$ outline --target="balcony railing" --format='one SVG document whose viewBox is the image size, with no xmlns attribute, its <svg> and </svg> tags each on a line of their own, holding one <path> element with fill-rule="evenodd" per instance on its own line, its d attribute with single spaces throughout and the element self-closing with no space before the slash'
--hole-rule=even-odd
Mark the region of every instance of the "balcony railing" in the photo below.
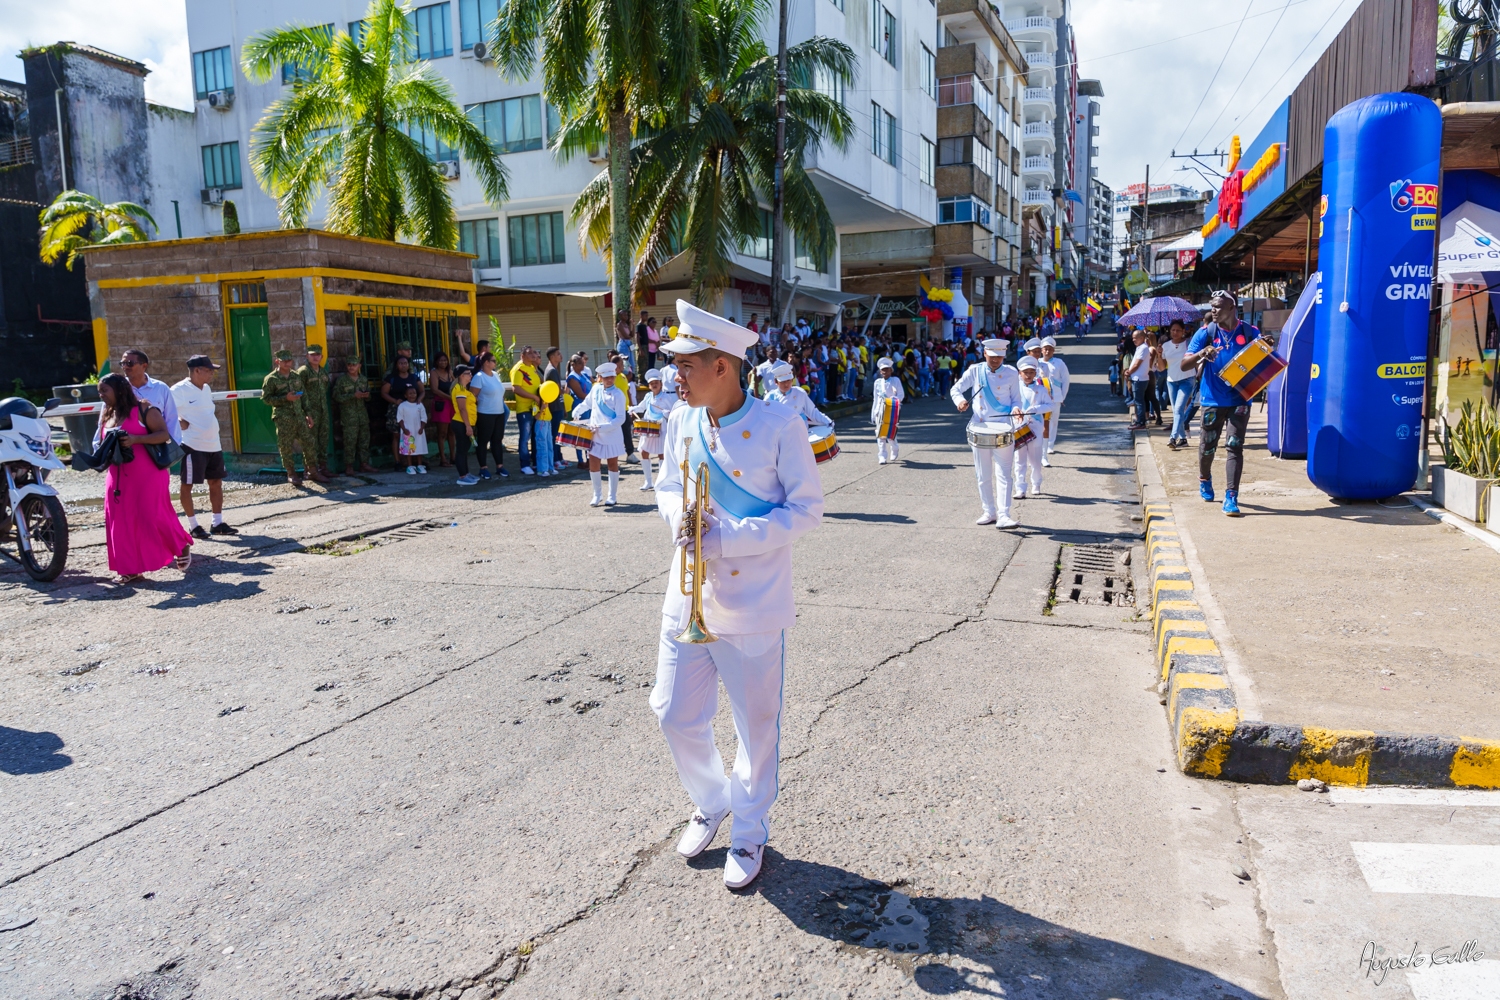
<svg viewBox="0 0 1500 1000">
<path fill-rule="evenodd" d="M 1022 165 L 1023 174 L 1033 174 L 1044 173 L 1050 175 L 1054 174 L 1054 159 L 1049 156 L 1033 156 L 1024 158 Z"/>
<path fill-rule="evenodd" d="M 1007 31 L 1014 37 L 1019 37 L 1024 34 L 1035 34 L 1039 32 L 1055 36 L 1055 18 L 1040 16 L 1018 18 L 1009 19 L 1004 22 Z"/>
<path fill-rule="evenodd" d="M 1021 199 L 1023 206 L 1042 206 L 1053 207 L 1054 200 L 1050 189 L 1038 188 L 1026 188 Z"/>
<path fill-rule="evenodd" d="M 1051 105 L 1055 104 L 1054 88 L 1047 87 L 1045 88 L 1026 88 L 1023 93 L 1023 102 L 1027 104 L 1037 103 Z"/>
<path fill-rule="evenodd" d="M 1047 139 L 1055 142 L 1055 134 L 1053 125 L 1047 122 L 1026 123 L 1022 129 L 1022 141 L 1040 139 Z"/>
<path fill-rule="evenodd" d="M 1055 71 L 1056 66 L 1054 57 L 1046 53 L 1029 53 L 1024 57 L 1028 71 L 1036 71 L 1040 70 Z"/>
<path fill-rule="evenodd" d="M 13 139 L 0 141 L 0 166 L 11 166 L 25 164 L 33 162 L 33 153 L 31 140 L 29 136 L 20 136 Z"/>
</svg>

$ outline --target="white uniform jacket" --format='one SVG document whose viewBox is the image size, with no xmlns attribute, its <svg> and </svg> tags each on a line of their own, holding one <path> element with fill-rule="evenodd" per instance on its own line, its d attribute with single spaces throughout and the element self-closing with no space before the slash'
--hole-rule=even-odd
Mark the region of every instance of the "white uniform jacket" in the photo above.
<svg viewBox="0 0 1500 1000">
<path fill-rule="evenodd" d="M 970 425 L 989 423 L 1011 424 L 1011 411 L 1016 408 L 1024 408 L 1020 391 L 1022 382 L 1016 369 L 1005 364 L 993 373 L 983 360 L 970 365 L 949 393 L 955 404 L 963 401 L 968 393 L 971 413 Z"/>
<path fill-rule="evenodd" d="M 1014 418 L 1015 428 L 1019 429 L 1023 423 L 1030 424 L 1037 440 L 1044 438 L 1044 414 L 1052 409 L 1055 404 L 1054 399 L 1039 378 L 1028 387 L 1023 380 L 1018 388 L 1023 410 L 1027 414 L 1023 417 Z"/>
<path fill-rule="evenodd" d="M 892 398 L 899 403 L 904 401 L 904 389 L 898 376 L 893 375 L 889 378 L 877 378 L 873 384 L 873 403 L 871 413 L 872 424 L 879 428 L 885 399 Z"/>
<path fill-rule="evenodd" d="M 584 401 L 576 406 L 573 413 L 573 420 L 584 424 L 595 430 L 603 428 L 617 428 L 623 425 L 627 412 L 627 407 L 624 395 L 616 386 L 602 386 L 596 383 Z M 610 416 L 605 409 L 612 411 L 614 415 Z"/>
<path fill-rule="evenodd" d="M 1063 403 L 1069 391 L 1071 379 L 1070 370 L 1060 355 L 1055 355 L 1045 363 L 1051 367 L 1051 394 L 1054 404 L 1059 405 Z"/>
<path fill-rule="evenodd" d="M 770 401 L 780 403 L 789 407 L 801 415 L 810 426 L 833 426 L 833 421 L 819 410 L 811 400 L 806 391 L 799 386 L 794 385 L 784 393 L 778 387 L 769 392 L 765 398 Z"/>
<path fill-rule="evenodd" d="M 679 405 L 664 426 L 663 467 L 655 488 L 658 509 L 675 537 L 682 519 L 683 495 L 680 464 L 688 457 L 694 476 L 707 448 L 720 556 L 707 560 L 704 587 L 704 617 L 710 632 L 723 636 L 775 632 L 796 624 L 792 568 L 792 542 L 818 525 L 824 506 L 822 485 L 803 419 L 787 406 L 747 396 L 745 405 L 713 431 L 704 408 Z M 680 587 L 681 559 L 674 548 L 663 615 L 685 627 L 689 604 Z M 737 507 L 747 516 L 737 516 L 730 508 Z M 705 551 L 714 551 L 706 536 Z"/>
<path fill-rule="evenodd" d="M 647 417 L 647 419 L 660 419 L 664 421 L 673 409 L 678 405 L 679 401 L 677 394 L 664 392 L 659 394 L 648 391 L 642 401 L 630 408 L 630 413 L 638 417 Z M 654 414 L 648 412 L 654 409 Z"/>
</svg>

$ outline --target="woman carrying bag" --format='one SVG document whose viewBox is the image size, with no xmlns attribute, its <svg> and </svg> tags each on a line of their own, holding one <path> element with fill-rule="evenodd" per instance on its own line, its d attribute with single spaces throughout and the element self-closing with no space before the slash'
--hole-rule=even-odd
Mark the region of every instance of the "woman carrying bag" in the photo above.
<svg viewBox="0 0 1500 1000">
<path fill-rule="evenodd" d="M 170 499 L 170 467 L 160 467 L 152 456 L 153 447 L 168 443 L 170 439 L 161 410 L 137 399 L 127 378 L 112 372 L 99 382 L 99 394 L 104 407 L 101 418 L 101 430 L 119 430 L 118 446 L 130 450 L 129 460 L 108 465 L 104 508 L 108 564 L 122 585 L 136 583 L 146 574 L 172 565 L 185 572 L 190 564 L 192 539 L 181 526 Z"/>
</svg>

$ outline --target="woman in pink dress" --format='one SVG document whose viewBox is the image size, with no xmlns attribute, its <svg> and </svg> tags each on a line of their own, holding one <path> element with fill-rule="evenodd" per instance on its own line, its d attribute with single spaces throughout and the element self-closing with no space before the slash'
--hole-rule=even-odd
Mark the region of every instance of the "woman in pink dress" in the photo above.
<svg viewBox="0 0 1500 1000">
<path fill-rule="evenodd" d="M 170 469 L 159 469 L 145 449 L 133 446 L 165 443 L 169 437 L 161 410 L 137 399 L 126 377 L 113 372 L 100 380 L 99 393 L 104 407 L 100 424 L 105 431 L 117 429 L 123 432 L 118 444 L 131 449 L 133 460 L 108 466 L 104 507 L 108 562 L 121 584 L 134 584 L 146 574 L 173 565 L 184 572 L 190 563 L 191 538 L 181 526 L 170 499 Z"/>
</svg>

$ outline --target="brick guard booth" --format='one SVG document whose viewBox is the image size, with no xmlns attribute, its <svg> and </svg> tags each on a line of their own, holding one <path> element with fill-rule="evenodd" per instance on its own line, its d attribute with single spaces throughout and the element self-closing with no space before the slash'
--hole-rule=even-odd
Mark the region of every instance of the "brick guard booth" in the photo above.
<svg viewBox="0 0 1500 1000">
<path fill-rule="evenodd" d="M 460 337 L 469 348 L 477 316 L 470 254 L 303 229 L 151 242 L 88 249 L 87 272 L 96 353 L 100 371 L 125 348 L 138 347 L 151 358 L 153 375 L 170 384 L 185 376 L 186 358 L 206 353 L 222 365 L 215 388 L 259 389 L 276 350 L 290 349 L 302 365 L 307 345 L 321 344 L 332 376 L 342 375 L 345 357 L 358 352 L 374 390 L 392 362 L 397 342 L 411 342 L 418 371 L 441 350 L 455 358 Z M 241 454 L 276 454 L 269 408 L 256 399 L 231 404 L 230 420 L 221 420 L 224 449 Z M 372 448 L 387 449 L 384 400 L 371 398 Z"/>
</svg>

